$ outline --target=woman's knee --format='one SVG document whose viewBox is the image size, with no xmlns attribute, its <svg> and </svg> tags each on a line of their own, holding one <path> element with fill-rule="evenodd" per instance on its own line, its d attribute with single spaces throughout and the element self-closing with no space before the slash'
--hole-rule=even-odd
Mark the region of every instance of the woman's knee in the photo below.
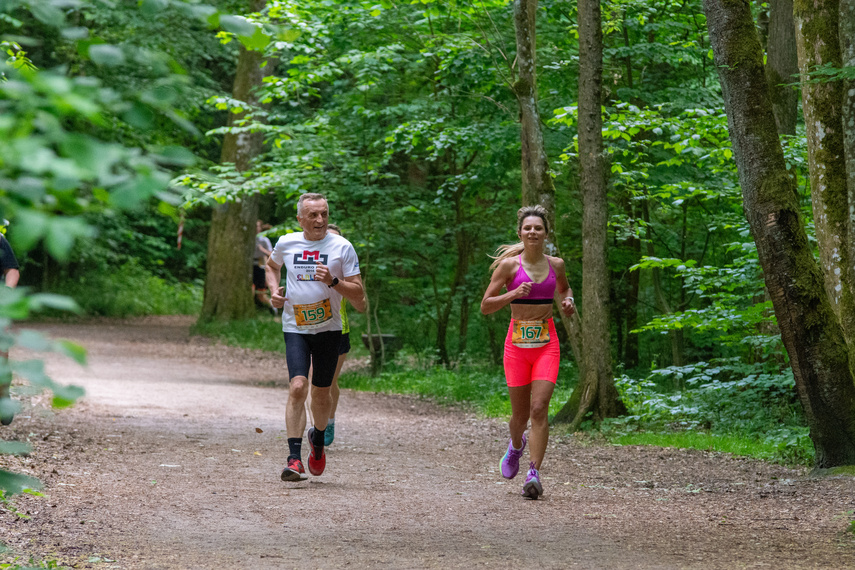
<svg viewBox="0 0 855 570">
<path fill-rule="evenodd" d="M 531 405 L 531 413 L 530 413 L 532 421 L 536 421 L 541 422 L 548 421 L 549 405 L 549 400 L 545 401 L 533 401 Z"/>
</svg>

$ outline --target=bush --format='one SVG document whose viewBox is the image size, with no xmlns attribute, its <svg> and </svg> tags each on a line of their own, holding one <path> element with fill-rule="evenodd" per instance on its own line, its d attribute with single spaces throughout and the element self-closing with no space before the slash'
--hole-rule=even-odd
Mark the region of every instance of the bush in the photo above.
<svg viewBox="0 0 855 570">
<path fill-rule="evenodd" d="M 202 302 L 202 287 L 194 284 L 171 283 L 164 279 L 155 276 L 135 262 L 129 262 L 110 272 L 89 272 L 74 280 L 64 280 L 57 288 L 55 292 L 70 296 L 78 303 L 85 314 L 95 316 L 127 317 L 133 316 L 180 314 L 199 314 Z"/>
</svg>

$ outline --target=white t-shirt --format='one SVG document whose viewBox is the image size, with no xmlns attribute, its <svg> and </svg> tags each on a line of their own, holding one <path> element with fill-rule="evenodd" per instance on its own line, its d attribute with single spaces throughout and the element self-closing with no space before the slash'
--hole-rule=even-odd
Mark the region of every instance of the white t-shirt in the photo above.
<svg viewBox="0 0 855 570">
<path fill-rule="evenodd" d="M 280 237 L 271 253 L 271 260 L 287 271 L 285 296 L 287 301 L 282 311 L 283 332 L 309 334 L 342 329 L 340 310 L 342 295 L 322 282 L 314 280 L 316 265 L 319 261 L 328 267 L 331 275 L 341 279 L 360 274 L 358 258 L 352 244 L 344 238 L 329 231 L 323 239 L 316 241 L 307 240 L 302 231 Z"/>
</svg>

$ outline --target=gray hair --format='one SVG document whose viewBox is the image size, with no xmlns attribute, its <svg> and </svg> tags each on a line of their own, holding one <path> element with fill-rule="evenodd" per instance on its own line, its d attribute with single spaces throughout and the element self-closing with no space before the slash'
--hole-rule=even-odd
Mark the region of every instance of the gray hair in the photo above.
<svg viewBox="0 0 855 570">
<path fill-rule="evenodd" d="M 297 216 L 302 216 L 302 206 L 305 201 L 313 200 L 322 200 L 327 201 L 326 197 L 322 194 L 318 193 L 305 193 L 300 196 L 297 203 Z"/>
</svg>

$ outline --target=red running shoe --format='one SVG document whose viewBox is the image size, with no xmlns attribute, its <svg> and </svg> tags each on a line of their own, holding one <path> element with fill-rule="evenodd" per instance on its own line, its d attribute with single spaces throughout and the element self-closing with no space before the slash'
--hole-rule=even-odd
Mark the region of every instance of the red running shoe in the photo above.
<svg viewBox="0 0 855 570">
<path fill-rule="evenodd" d="M 292 457 L 288 459 L 287 465 L 281 475 L 281 480 L 287 482 L 307 480 L 304 467 L 300 459 Z"/>
<path fill-rule="evenodd" d="M 315 428 L 313 427 L 308 430 L 307 437 L 310 451 L 308 461 L 309 472 L 315 476 L 319 476 L 324 472 L 326 460 L 323 445 L 318 448 L 313 444 L 313 435 Z M 320 453 L 317 452 L 319 448 Z"/>
</svg>

